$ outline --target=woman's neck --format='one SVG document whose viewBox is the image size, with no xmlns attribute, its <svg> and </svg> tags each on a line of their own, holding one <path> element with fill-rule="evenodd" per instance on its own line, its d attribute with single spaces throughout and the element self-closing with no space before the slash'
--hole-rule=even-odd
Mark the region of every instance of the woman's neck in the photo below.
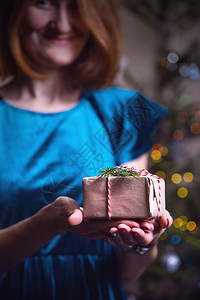
<svg viewBox="0 0 200 300">
<path fill-rule="evenodd" d="M 75 88 L 70 84 L 70 80 L 67 79 L 67 76 L 60 76 L 60 74 L 54 74 L 54 75 L 45 80 L 30 79 L 20 80 L 14 80 L 0 90 L 1 96 L 9 103 L 15 106 L 26 109 L 34 111 L 45 112 L 57 112 L 70 109 L 78 104 L 82 91 L 80 88 Z"/>
</svg>

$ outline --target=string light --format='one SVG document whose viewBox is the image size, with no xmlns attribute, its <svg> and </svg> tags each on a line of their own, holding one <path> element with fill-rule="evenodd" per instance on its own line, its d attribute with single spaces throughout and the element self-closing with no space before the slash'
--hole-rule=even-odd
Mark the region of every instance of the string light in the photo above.
<svg viewBox="0 0 200 300">
<path fill-rule="evenodd" d="M 188 77 L 189 73 L 189 70 L 187 64 L 184 63 L 180 65 L 179 68 L 179 74 L 183 77 Z"/>
<path fill-rule="evenodd" d="M 151 154 L 152 159 L 157 162 L 160 162 L 161 160 L 161 152 L 158 150 L 153 150 Z"/>
<path fill-rule="evenodd" d="M 168 61 L 167 57 L 164 57 L 161 61 L 161 63 L 162 67 L 167 68 L 170 66 L 170 62 Z"/>
<path fill-rule="evenodd" d="M 179 121 L 183 123 L 187 122 L 189 118 L 189 114 L 185 111 L 182 111 L 178 113 L 178 117 Z"/>
<path fill-rule="evenodd" d="M 157 171 L 156 174 L 157 176 L 163 178 L 165 181 L 166 177 L 166 173 L 165 172 L 160 170 L 161 171 Z"/>
<path fill-rule="evenodd" d="M 171 238 L 171 243 L 174 245 L 178 245 L 181 241 L 181 237 L 178 235 L 173 235 Z"/>
<path fill-rule="evenodd" d="M 182 105 L 187 106 L 190 104 L 191 104 L 192 101 L 190 96 L 188 94 L 184 94 L 180 97 L 180 101 Z"/>
<path fill-rule="evenodd" d="M 180 227 L 181 232 L 182 231 L 186 231 L 187 229 L 187 221 L 183 221 L 181 226 Z"/>
<path fill-rule="evenodd" d="M 178 141 L 182 140 L 184 136 L 184 134 L 182 130 L 175 130 L 173 133 L 173 138 Z"/>
<path fill-rule="evenodd" d="M 152 146 L 152 151 L 155 150 L 160 150 L 162 147 L 162 145 L 157 143 Z"/>
<path fill-rule="evenodd" d="M 167 147 L 163 146 L 162 148 L 161 146 L 160 152 L 161 150 L 161 154 L 164 158 L 165 157 L 167 156 L 169 151 Z"/>
<path fill-rule="evenodd" d="M 165 240 L 168 236 L 168 233 L 165 231 L 160 237 L 159 239 L 161 240 Z"/>
<path fill-rule="evenodd" d="M 197 226 L 195 222 L 193 221 L 189 221 L 187 224 L 187 229 L 190 231 L 194 231 L 195 230 Z"/>
<path fill-rule="evenodd" d="M 175 220 L 174 218 L 173 224 L 175 228 L 180 228 L 180 226 L 181 226 L 183 222 L 181 218 L 176 218 Z"/>
<path fill-rule="evenodd" d="M 200 110 L 196 112 L 195 115 L 195 119 L 200 122 Z"/>
<path fill-rule="evenodd" d="M 172 175 L 171 178 L 172 182 L 175 184 L 179 184 L 182 180 L 182 176 L 180 174 L 176 173 Z"/>
<path fill-rule="evenodd" d="M 193 178 L 194 177 L 192 173 L 188 172 L 186 172 L 185 174 L 184 172 L 183 179 L 186 183 L 188 183 L 192 182 Z"/>
<path fill-rule="evenodd" d="M 172 64 L 174 64 L 178 62 L 179 58 L 177 54 L 173 52 L 170 52 L 167 57 L 167 60 Z"/>
<path fill-rule="evenodd" d="M 193 123 L 190 127 L 190 131 L 194 134 L 199 134 L 200 132 L 200 124 L 198 123 Z"/>
<path fill-rule="evenodd" d="M 188 193 L 188 192 L 187 188 L 183 187 L 181 187 L 177 190 L 177 194 L 179 198 L 183 198 L 187 197 Z"/>
<path fill-rule="evenodd" d="M 188 218 L 185 216 L 181 216 L 179 217 L 175 219 L 174 218 L 173 224 L 175 228 L 180 228 L 186 225 L 184 224 L 187 224 Z"/>
</svg>

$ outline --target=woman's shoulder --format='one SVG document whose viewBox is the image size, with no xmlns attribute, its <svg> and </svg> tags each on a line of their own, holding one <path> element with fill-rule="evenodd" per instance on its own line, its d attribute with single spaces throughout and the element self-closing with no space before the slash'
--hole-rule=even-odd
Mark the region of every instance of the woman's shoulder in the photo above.
<svg viewBox="0 0 200 300">
<path fill-rule="evenodd" d="M 98 100 L 105 98 L 106 103 L 109 102 L 115 102 L 113 103 L 121 102 L 125 101 L 131 97 L 137 96 L 139 93 L 138 91 L 134 90 L 130 90 L 120 87 L 115 86 L 104 89 L 102 89 L 93 91 L 93 93 L 95 97 Z"/>
<path fill-rule="evenodd" d="M 167 111 L 165 107 L 159 103 L 151 99 L 139 91 L 118 87 L 111 87 L 106 89 L 97 90 L 93 92 L 93 97 L 97 103 L 97 105 L 103 109 L 108 110 L 112 112 L 118 112 L 121 114 L 122 110 L 130 113 L 139 115 L 142 114 L 161 115 L 165 115 Z"/>
</svg>

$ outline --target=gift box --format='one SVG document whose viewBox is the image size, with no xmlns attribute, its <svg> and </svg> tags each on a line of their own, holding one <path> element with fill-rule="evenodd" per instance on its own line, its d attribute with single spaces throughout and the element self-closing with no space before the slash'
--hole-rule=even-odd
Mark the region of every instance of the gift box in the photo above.
<svg viewBox="0 0 200 300">
<path fill-rule="evenodd" d="M 146 170 L 137 170 L 133 168 L 115 167 L 106 171 L 99 176 L 83 178 L 82 184 L 83 200 L 83 207 L 84 217 L 90 219 L 101 219 L 148 218 L 158 217 L 164 213 L 165 207 L 165 183 L 163 179 L 155 175 L 151 174 Z"/>
</svg>

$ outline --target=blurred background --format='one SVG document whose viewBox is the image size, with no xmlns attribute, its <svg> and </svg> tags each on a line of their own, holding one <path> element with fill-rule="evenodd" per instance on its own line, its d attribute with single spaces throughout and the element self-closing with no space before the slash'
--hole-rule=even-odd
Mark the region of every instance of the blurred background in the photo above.
<svg viewBox="0 0 200 300">
<path fill-rule="evenodd" d="M 165 300 L 189 299 L 193 300 L 200 299 L 200 169 L 200 29 L 200 0 L 120 0 L 120 13 L 124 46 L 120 73 L 117 81 L 124 87 L 139 90 L 148 97 L 168 107 L 168 116 L 162 123 L 154 141 L 154 145 L 149 157 L 149 170 L 166 180 L 166 194 L 167 208 L 171 213 L 174 219 L 173 226 L 161 236 L 159 246 L 159 256 L 155 263 L 149 268 L 137 283 L 125 283 L 130 300 L 160 299 Z"/>
</svg>

